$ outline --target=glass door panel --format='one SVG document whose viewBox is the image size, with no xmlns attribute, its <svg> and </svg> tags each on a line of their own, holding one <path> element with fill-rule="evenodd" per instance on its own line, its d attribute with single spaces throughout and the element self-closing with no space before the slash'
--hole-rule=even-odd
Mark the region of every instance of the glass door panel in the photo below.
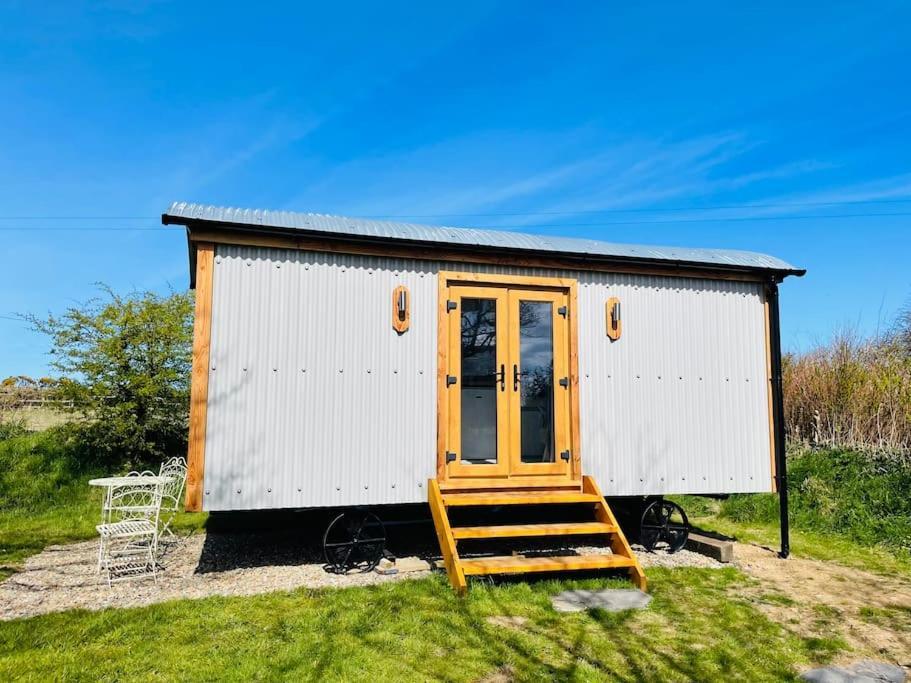
<svg viewBox="0 0 911 683">
<path fill-rule="evenodd" d="M 505 381 L 508 349 L 507 290 L 502 288 L 458 286 L 449 288 L 449 300 L 455 307 L 448 311 L 449 347 L 449 365 L 446 390 L 449 403 L 449 429 L 447 449 L 447 469 L 452 476 L 486 477 L 507 475 L 509 466 L 509 434 L 507 398 Z"/>
<path fill-rule="evenodd" d="M 553 310 L 552 302 L 519 300 L 519 346 L 518 375 L 520 414 L 520 458 L 523 463 L 536 462 L 555 462 L 553 401 L 554 397 Z"/>
<path fill-rule="evenodd" d="M 498 382 L 497 363 L 497 332 L 496 299 L 462 297 L 460 310 L 460 342 L 461 362 L 460 393 L 462 417 L 461 424 L 461 462 L 468 464 L 495 464 L 497 460 L 497 386 Z"/>
<path fill-rule="evenodd" d="M 510 294 L 509 311 L 514 322 L 510 330 L 513 379 L 513 397 L 510 407 L 512 438 L 512 474 L 568 474 L 570 470 L 569 455 L 568 326 L 566 314 L 567 296 L 561 292 L 512 290 Z"/>
</svg>

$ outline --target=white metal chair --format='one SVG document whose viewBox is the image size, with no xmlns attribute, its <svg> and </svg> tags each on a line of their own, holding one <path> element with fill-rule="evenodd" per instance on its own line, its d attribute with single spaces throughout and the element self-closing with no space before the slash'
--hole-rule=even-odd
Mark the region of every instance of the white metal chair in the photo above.
<svg viewBox="0 0 911 683">
<path fill-rule="evenodd" d="M 188 469 L 186 459 L 179 457 L 172 457 L 160 466 L 159 476 L 170 479 L 162 485 L 162 490 L 160 528 L 160 534 L 173 536 L 170 525 L 179 509 L 181 499 L 186 481 Z"/>
<path fill-rule="evenodd" d="M 138 486 L 126 485 L 114 488 L 109 498 L 107 514 L 108 520 L 96 527 L 100 537 L 99 566 L 107 571 L 109 585 L 115 581 L 151 574 L 157 582 L 157 564 L 158 526 L 162 497 L 161 485 L 149 486 Z"/>
<path fill-rule="evenodd" d="M 155 515 L 155 510 L 147 506 L 133 504 L 139 501 L 128 495 L 118 495 L 115 500 L 114 492 L 123 487 L 112 487 L 107 489 L 102 504 L 102 525 L 142 516 L 149 517 Z M 105 549 L 106 538 L 102 535 L 99 542 L 97 569 L 98 574 L 102 571 Z M 127 477 L 155 476 L 155 473 L 150 470 L 132 471 L 123 476 Z"/>
</svg>

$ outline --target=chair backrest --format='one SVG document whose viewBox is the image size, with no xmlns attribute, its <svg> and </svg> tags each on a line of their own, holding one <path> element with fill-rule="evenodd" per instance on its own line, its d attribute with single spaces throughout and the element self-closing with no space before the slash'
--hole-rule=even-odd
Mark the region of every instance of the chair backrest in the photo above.
<svg viewBox="0 0 911 683">
<path fill-rule="evenodd" d="M 121 485 L 113 488 L 110 495 L 109 510 L 115 515 L 115 519 L 125 520 L 132 519 L 147 519 L 153 516 L 156 521 L 161 507 L 162 499 L 161 487 L 156 485 Z"/>
<path fill-rule="evenodd" d="M 122 508 L 143 507 L 140 505 L 131 505 L 126 502 L 130 498 L 128 494 L 124 492 L 127 489 L 131 489 L 133 485 L 114 487 L 110 497 L 105 499 L 103 506 L 103 512 L 106 513 L 118 511 Z M 152 476 L 157 476 L 150 470 L 145 470 L 141 472 L 137 471 L 130 471 L 124 476 L 129 477 Z M 127 512 L 127 518 L 134 516 L 131 513 Z"/>
<path fill-rule="evenodd" d="M 161 464 L 159 475 L 163 477 L 170 477 L 169 481 L 162 485 L 162 506 L 166 509 L 176 511 L 179 507 L 180 502 L 187 476 L 188 469 L 187 464 L 185 459 L 180 457 L 173 457 Z"/>
</svg>

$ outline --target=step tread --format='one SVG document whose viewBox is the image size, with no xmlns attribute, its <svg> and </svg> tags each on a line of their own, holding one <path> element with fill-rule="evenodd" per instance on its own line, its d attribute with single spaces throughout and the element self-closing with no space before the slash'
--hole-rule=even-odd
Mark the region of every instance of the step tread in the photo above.
<svg viewBox="0 0 911 683">
<path fill-rule="evenodd" d="M 501 556 L 459 559 L 464 575 L 542 572 L 630 567 L 635 565 L 635 559 L 619 555 L 610 554 L 606 555 L 580 555 L 535 557 Z"/>
<path fill-rule="evenodd" d="M 452 532 L 455 539 L 469 539 L 519 537 L 601 534 L 615 533 L 617 529 L 615 525 L 599 522 L 578 522 L 576 523 L 553 523 L 477 526 L 453 527 Z"/>
<path fill-rule="evenodd" d="M 506 492 L 458 493 L 444 493 L 442 497 L 445 506 L 476 506 L 522 504 L 530 505 L 541 504 L 570 503 L 595 503 L 601 500 L 598 495 L 573 491 L 561 491 L 533 492 L 529 491 L 515 492 Z"/>
</svg>

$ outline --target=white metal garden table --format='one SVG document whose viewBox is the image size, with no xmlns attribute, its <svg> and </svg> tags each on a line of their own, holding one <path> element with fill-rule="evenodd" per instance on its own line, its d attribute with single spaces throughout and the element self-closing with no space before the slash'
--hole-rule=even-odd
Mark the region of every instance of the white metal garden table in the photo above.
<svg viewBox="0 0 911 683">
<path fill-rule="evenodd" d="M 97 478 L 89 480 L 88 485 L 106 488 L 104 505 L 106 510 L 107 508 L 113 491 L 119 487 L 151 487 L 163 485 L 172 481 L 173 477 L 167 476 L 149 475 L 117 476 Z"/>
<path fill-rule="evenodd" d="M 102 522 L 97 528 L 100 534 L 97 571 L 101 571 L 104 562 L 106 538 L 125 538 L 140 537 L 149 539 L 148 559 L 154 576 L 158 536 L 158 522 L 161 504 L 161 489 L 173 481 L 175 477 L 156 475 L 151 472 L 124 476 L 103 477 L 90 480 L 89 485 L 105 488 L 104 499 L 102 505 Z M 127 516 L 117 523 L 111 523 L 115 507 L 118 514 Z M 109 584 L 111 579 L 109 568 Z"/>
</svg>

